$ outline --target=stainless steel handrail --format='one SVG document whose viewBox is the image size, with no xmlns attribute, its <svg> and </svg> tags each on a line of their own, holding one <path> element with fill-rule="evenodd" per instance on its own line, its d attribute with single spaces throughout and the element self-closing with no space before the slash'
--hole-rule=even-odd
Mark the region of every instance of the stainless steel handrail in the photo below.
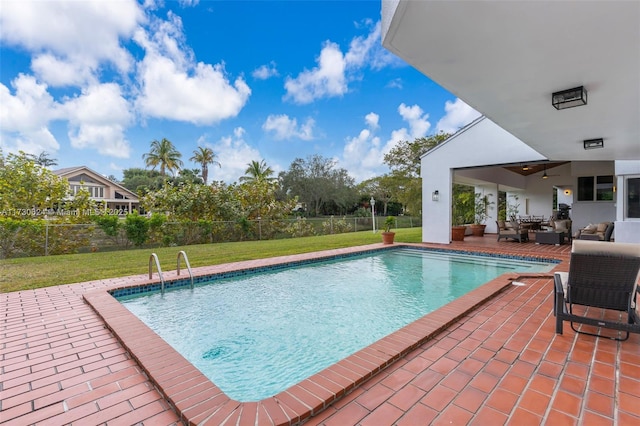
<svg viewBox="0 0 640 426">
<path fill-rule="evenodd" d="M 181 255 L 183 257 L 188 270 L 191 281 L 191 285 L 190 288 L 193 289 L 194 287 L 194 280 L 192 272 L 187 255 L 184 251 L 180 251 L 177 256 L 177 275 L 180 275 L 180 259 Z"/>
<path fill-rule="evenodd" d="M 152 277 L 152 272 L 153 260 L 155 260 L 156 267 L 161 281 L 161 294 L 164 294 L 165 286 L 165 282 L 163 276 L 158 258 L 156 254 L 157 253 L 152 253 L 149 259 L 149 279 L 153 278 Z"/>
</svg>

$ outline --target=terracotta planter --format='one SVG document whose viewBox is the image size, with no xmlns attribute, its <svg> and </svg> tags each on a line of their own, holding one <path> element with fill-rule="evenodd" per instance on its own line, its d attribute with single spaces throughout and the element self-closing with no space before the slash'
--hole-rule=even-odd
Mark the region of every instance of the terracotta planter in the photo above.
<svg viewBox="0 0 640 426">
<path fill-rule="evenodd" d="M 466 226 L 452 226 L 451 235 L 452 242 L 453 241 L 463 241 L 465 236 Z"/>
<path fill-rule="evenodd" d="M 393 244 L 394 240 L 395 234 L 394 232 L 383 232 L 381 233 L 382 237 L 382 240 L 383 244 Z"/>
<path fill-rule="evenodd" d="M 481 237 L 484 236 L 486 225 L 484 224 L 472 224 L 474 225 L 470 225 L 472 232 L 473 236 L 477 236 Z"/>
</svg>

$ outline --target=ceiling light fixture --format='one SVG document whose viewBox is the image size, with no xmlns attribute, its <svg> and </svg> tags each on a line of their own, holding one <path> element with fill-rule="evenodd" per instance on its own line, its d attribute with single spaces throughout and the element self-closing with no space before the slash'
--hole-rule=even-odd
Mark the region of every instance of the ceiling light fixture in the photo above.
<svg viewBox="0 0 640 426">
<path fill-rule="evenodd" d="M 599 138 L 595 139 L 583 140 L 583 146 L 585 150 L 602 148 L 604 147 L 604 143 L 602 138 Z"/>
<path fill-rule="evenodd" d="M 525 165 L 522 166 L 522 170 L 524 171 L 528 171 L 529 170 L 529 166 L 525 164 Z"/>
<path fill-rule="evenodd" d="M 546 170 L 546 165 L 544 165 L 544 172 L 542 176 L 542 179 L 547 179 L 548 177 Z"/>
<path fill-rule="evenodd" d="M 569 89 L 553 93 L 552 96 L 552 105 L 558 110 L 570 108 L 587 104 L 587 94 L 586 89 L 582 86 L 571 89 Z"/>
</svg>

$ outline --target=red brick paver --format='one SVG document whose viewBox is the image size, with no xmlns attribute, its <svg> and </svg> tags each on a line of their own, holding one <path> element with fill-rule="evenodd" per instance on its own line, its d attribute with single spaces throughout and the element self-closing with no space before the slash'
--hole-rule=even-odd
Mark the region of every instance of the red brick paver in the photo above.
<svg viewBox="0 0 640 426">
<path fill-rule="evenodd" d="M 0 423 L 21 425 L 38 423 L 61 424 L 76 422 L 80 424 L 285 424 L 304 423 L 309 425 L 522 424 L 640 424 L 640 335 L 633 335 L 625 343 L 576 334 L 565 325 L 564 335 L 556 335 L 552 307 L 551 279 L 536 274 L 518 279 L 524 286 L 511 286 L 506 277 L 392 335 L 278 395 L 256 403 L 239 403 L 228 398 L 188 363 L 128 316 L 118 323 L 122 307 L 104 290 L 149 282 L 144 275 L 11 293 L 0 294 L 2 321 L 0 331 Z M 483 238 L 472 237 L 446 248 L 567 258 L 568 246 L 543 246 L 495 241 L 494 235 Z M 239 264 L 197 268 L 197 274 L 207 275 Z M 260 266 L 273 260 L 242 262 L 243 267 Z M 99 309 L 100 315 L 85 302 L 84 297 Z M 346 253 L 351 249 L 341 249 L 330 253 Z M 298 257 L 288 256 L 280 260 L 290 261 Z M 566 270 L 566 261 L 558 268 Z M 165 272 L 167 279 L 176 276 Z M 496 296 L 482 303 L 497 291 Z"/>
</svg>

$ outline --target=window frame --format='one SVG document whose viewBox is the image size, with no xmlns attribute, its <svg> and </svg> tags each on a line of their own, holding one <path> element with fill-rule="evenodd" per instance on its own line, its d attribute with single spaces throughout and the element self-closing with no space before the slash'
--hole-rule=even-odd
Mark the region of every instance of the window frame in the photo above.
<svg viewBox="0 0 640 426">
<path fill-rule="evenodd" d="M 624 177 L 624 187 L 623 202 L 624 210 L 623 215 L 624 219 L 640 220 L 640 175 L 632 175 Z M 629 181 L 635 181 L 633 186 L 634 191 L 633 196 L 634 198 L 633 203 L 630 199 L 630 191 L 632 187 Z M 631 207 L 635 207 L 633 215 L 631 213 Z"/>
<path fill-rule="evenodd" d="M 615 175 L 595 175 L 593 176 L 581 176 L 577 178 L 577 192 L 576 194 L 578 202 L 615 202 Z"/>
</svg>

